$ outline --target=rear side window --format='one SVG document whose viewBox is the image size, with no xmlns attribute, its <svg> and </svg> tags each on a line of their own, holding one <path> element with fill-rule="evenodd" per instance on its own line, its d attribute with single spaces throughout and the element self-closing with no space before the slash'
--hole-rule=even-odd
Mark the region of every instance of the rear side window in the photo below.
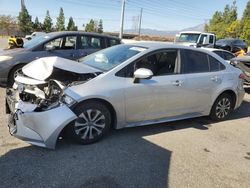
<svg viewBox="0 0 250 188">
<path fill-rule="evenodd" d="M 219 61 L 215 58 L 209 55 L 208 56 L 209 62 L 210 72 L 219 71 L 225 69 L 225 66 Z"/>
<path fill-rule="evenodd" d="M 109 39 L 108 37 L 107 41 L 108 39 L 108 45 L 109 47 L 120 44 L 120 41 L 116 39 Z"/>
<path fill-rule="evenodd" d="M 92 49 L 102 49 L 102 41 L 101 37 L 89 36 L 81 36 L 80 39 L 80 48 L 83 49 L 91 48 Z"/>
<path fill-rule="evenodd" d="M 207 54 L 200 52 L 192 50 L 183 50 L 182 53 L 181 62 L 182 60 L 182 72 L 185 73 L 196 73 L 209 72 L 209 64 L 207 56 Z"/>
</svg>

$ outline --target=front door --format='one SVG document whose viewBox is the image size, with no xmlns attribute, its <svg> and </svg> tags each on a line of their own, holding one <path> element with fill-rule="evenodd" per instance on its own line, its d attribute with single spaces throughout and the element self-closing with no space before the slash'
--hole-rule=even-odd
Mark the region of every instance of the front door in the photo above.
<svg viewBox="0 0 250 188">
<path fill-rule="evenodd" d="M 179 74 L 179 56 L 178 50 L 172 50 L 170 49 L 157 52 L 149 55 L 141 59 L 130 67 L 134 67 L 133 71 L 139 68 L 145 68 L 149 69 L 153 72 L 154 76 L 150 79 L 143 79 L 139 80 L 139 83 L 134 83 L 130 73 L 130 78 L 126 78 L 125 85 L 125 96 L 126 118 L 127 123 L 133 123 L 143 121 L 158 120 L 163 118 L 174 117 L 180 115 L 185 114 L 187 110 L 185 107 L 186 98 L 184 97 L 185 93 L 185 79 L 184 75 Z"/>
<path fill-rule="evenodd" d="M 71 35 L 73 36 L 66 36 L 57 38 L 49 42 L 44 45 L 44 49 L 46 49 L 46 46 L 53 46 L 54 48 L 53 50 L 47 51 L 47 56 L 56 56 L 68 59 L 74 60 L 78 59 L 78 51 L 76 50 L 77 36 L 75 35 Z"/>
</svg>

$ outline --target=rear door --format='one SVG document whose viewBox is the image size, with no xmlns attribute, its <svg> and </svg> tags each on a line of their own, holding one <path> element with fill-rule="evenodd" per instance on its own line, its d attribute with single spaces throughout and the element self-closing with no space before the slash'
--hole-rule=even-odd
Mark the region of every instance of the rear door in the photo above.
<svg viewBox="0 0 250 188">
<path fill-rule="evenodd" d="M 208 109 L 212 99 L 213 93 L 217 91 L 217 87 L 221 84 L 223 77 L 219 71 L 225 67 L 217 60 L 213 57 L 205 53 L 193 50 L 185 50 L 187 49 L 181 51 L 182 67 L 182 73 L 185 74 L 186 82 L 186 96 L 184 96 L 187 101 L 187 105 L 190 113 L 202 113 Z"/>
<path fill-rule="evenodd" d="M 79 46 L 79 53 L 81 57 L 85 56 L 100 50 L 104 48 L 105 48 L 105 42 L 103 37 L 91 35 L 80 35 Z"/>
</svg>

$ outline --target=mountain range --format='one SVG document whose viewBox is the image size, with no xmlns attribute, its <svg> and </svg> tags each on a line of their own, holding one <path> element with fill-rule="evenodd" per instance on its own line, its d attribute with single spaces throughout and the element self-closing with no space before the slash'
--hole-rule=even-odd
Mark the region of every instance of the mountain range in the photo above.
<svg viewBox="0 0 250 188">
<path fill-rule="evenodd" d="M 199 25 L 192 27 L 187 28 L 180 30 L 173 30 L 167 31 L 154 29 L 144 28 L 141 29 L 141 34 L 145 35 L 158 36 L 174 36 L 178 33 L 182 31 L 199 31 L 203 32 L 204 30 L 204 28 L 205 24 L 199 24 Z M 131 29 L 126 29 L 125 28 L 124 33 L 135 33 L 135 31 Z"/>
</svg>

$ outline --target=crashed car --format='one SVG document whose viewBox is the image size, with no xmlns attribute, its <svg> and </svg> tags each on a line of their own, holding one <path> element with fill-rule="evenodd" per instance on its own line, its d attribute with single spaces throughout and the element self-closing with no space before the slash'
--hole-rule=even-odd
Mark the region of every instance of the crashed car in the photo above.
<svg viewBox="0 0 250 188">
<path fill-rule="evenodd" d="M 245 83 L 246 85 L 250 85 L 250 56 L 240 56 L 242 57 L 233 58 L 230 62 L 230 64 L 238 68 L 243 71 L 243 72 L 245 75 Z"/>
<path fill-rule="evenodd" d="M 76 141 L 82 144 L 89 144 L 99 140 L 112 128 L 118 129 L 126 127 L 132 127 L 209 115 L 213 120 L 223 120 L 227 118 L 232 110 L 239 107 L 244 97 L 244 91 L 241 71 L 225 62 L 222 58 L 209 51 L 182 46 L 148 42 L 140 43 L 119 45 L 97 52 L 82 59 L 77 63 L 73 61 L 57 57 L 51 57 L 38 59 L 25 66 L 16 74 L 14 87 L 7 90 L 7 111 L 10 115 L 9 128 L 11 134 L 34 145 L 50 148 L 55 148 L 60 133 L 65 133 Z"/>
</svg>

